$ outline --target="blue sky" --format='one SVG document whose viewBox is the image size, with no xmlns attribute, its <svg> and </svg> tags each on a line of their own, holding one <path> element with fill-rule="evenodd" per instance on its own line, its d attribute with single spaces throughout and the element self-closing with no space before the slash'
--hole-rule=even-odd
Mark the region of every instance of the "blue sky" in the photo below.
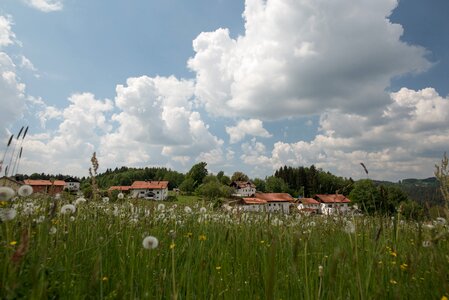
<svg viewBox="0 0 449 300">
<path fill-rule="evenodd" d="M 342 1 L 333 3 L 304 0 L 190 1 L 108 1 L 42 0 L 4 0 L 0 6 L 0 100 L 3 110 L 0 114 L 0 136 L 4 143 L 24 125 L 30 125 L 19 173 L 60 173 L 86 176 L 92 152 L 96 151 L 101 171 L 118 166 L 163 166 L 185 172 L 196 162 L 206 161 L 211 172 L 223 170 L 230 175 L 235 171 L 243 171 L 251 177 L 265 177 L 281 166 L 315 165 L 338 175 L 356 178 L 366 177 L 359 162 L 368 166 L 370 178 L 396 180 L 411 177 L 428 177 L 433 175 L 434 166 L 449 149 L 449 22 L 445 16 L 449 6 L 446 0 L 422 1 L 415 0 L 362 2 Z"/>
</svg>

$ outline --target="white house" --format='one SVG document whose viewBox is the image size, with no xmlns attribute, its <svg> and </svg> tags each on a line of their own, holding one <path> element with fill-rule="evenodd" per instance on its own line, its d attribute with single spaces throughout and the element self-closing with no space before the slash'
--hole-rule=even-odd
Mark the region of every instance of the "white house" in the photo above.
<svg viewBox="0 0 449 300">
<path fill-rule="evenodd" d="M 349 212 L 350 209 L 348 205 L 351 201 L 343 195 L 337 194 L 318 194 L 314 197 L 320 204 L 320 212 L 325 215 L 342 214 Z"/>
<path fill-rule="evenodd" d="M 294 198 L 290 194 L 286 193 L 255 193 L 254 197 L 242 199 L 242 206 L 243 210 L 248 211 L 256 211 L 277 212 L 281 212 L 286 214 L 290 213 L 290 207 L 294 202 Z"/>
<path fill-rule="evenodd" d="M 316 200 L 312 198 L 300 198 L 299 200 L 299 204 L 297 207 L 300 212 L 308 214 L 313 213 L 318 213 L 320 210 L 320 203 Z"/>
<path fill-rule="evenodd" d="M 64 179 L 65 183 L 64 189 L 66 189 L 71 192 L 78 192 L 80 189 L 80 181 L 75 178 L 71 177 Z"/>
<path fill-rule="evenodd" d="M 168 195 L 168 181 L 134 181 L 130 188 L 129 187 L 131 197 L 136 198 L 142 198 L 156 200 L 165 200 Z"/>
<path fill-rule="evenodd" d="M 256 186 L 252 183 L 249 181 L 234 181 L 229 185 L 235 189 L 235 191 L 233 195 L 239 197 L 249 197 L 253 196 L 256 192 Z"/>
</svg>

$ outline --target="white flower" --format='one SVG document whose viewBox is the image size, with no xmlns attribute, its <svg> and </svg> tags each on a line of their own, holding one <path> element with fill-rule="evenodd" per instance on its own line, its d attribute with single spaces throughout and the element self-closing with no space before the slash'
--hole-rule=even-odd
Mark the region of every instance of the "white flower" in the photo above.
<svg viewBox="0 0 449 300">
<path fill-rule="evenodd" d="M 75 221 L 75 217 L 73 216 L 71 216 L 70 219 L 70 221 L 73 221 L 71 222 Z"/>
<path fill-rule="evenodd" d="M 76 209 L 76 207 L 74 205 L 70 204 L 66 204 L 61 207 L 61 211 L 60 209 L 61 214 L 68 214 L 75 213 Z"/>
<path fill-rule="evenodd" d="M 201 207 L 199 211 L 201 212 L 199 213 L 203 213 L 203 214 L 207 212 L 207 209 L 205 207 Z"/>
<path fill-rule="evenodd" d="M 159 211 L 163 211 L 165 209 L 165 205 L 161 203 L 162 204 L 158 204 L 157 209 Z"/>
<path fill-rule="evenodd" d="M 355 232 L 355 225 L 350 221 L 348 219 L 345 223 L 344 230 L 346 233 L 351 234 Z"/>
<path fill-rule="evenodd" d="M 7 221 L 13 220 L 16 216 L 17 213 L 15 209 L 11 208 L 2 208 L 4 209 L 0 209 L 0 220 L 4 222 Z"/>
<path fill-rule="evenodd" d="M 24 197 L 30 196 L 33 192 L 33 188 L 29 185 L 22 185 L 18 190 L 18 195 Z"/>
<path fill-rule="evenodd" d="M 56 200 L 60 200 L 61 196 L 58 192 L 56 195 L 55 193 L 54 199 Z"/>
<path fill-rule="evenodd" d="M 102 199 L 103 203 L 108 203 L 109 201 L 109 197 L 103 197 Z"/>
<path fill-rule="evenodd" d="M 58 231 L 57 230 L 53 225 L 49 230 L 49 234 L 53 235 L 54 234 Z"/>
<path fill-rule="evenodd" d="M 124 199 L 124 194 L 120 192 L 117 196 L 118 199 Z"/>
<path fill-rule="evenodd" d="M 145 249 L 153 249 L 157 248 L 158 244 L 158 239 L 156 237 L 152 236 L 148 236 L 144 238 L 142 244 Z"/>
<path fill-rule="evenodd" d="M 86 199 L 82 197 L 79 198 L 75 200 L 75 205 L 79 205 L 86 202 Z"/>
<path fill-rule="evenodd" d="M 439 217 L 437 217 L 435 221 L 435 223 L 441 225 L 445 225 L 447 223 L 445 218 Z"/>
<path fill-rule="evenodd" d="M 191 213 L 192 211 L 192 210 L 189 206 L 185 206 L 184 211 L 186 213 Z"/>
<path fill-rule="evenodd" d="M 0 187 L 0 201 L 9 201 L 15 194 L 15 192 L 12 188 L 4 186 L 2 187 Z"/>
</svg>

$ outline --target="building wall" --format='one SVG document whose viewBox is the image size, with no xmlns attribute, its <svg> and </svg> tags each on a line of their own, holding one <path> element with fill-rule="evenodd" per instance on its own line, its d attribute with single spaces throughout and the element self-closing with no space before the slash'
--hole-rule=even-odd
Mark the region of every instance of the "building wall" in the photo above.
<svg viewBox="0 0 449 300">
<path fill-rule="evenodd" d="M 135 189 L 131 190 L 131 197 L 136 198 L 142 198 L 146 197 L 147 194 L 151 192 L 154 193 L 154 200 L 158 200 L 158 201 L 166 199 L 168 195 L 168 188 L 164 189 Z"/>
</svg>

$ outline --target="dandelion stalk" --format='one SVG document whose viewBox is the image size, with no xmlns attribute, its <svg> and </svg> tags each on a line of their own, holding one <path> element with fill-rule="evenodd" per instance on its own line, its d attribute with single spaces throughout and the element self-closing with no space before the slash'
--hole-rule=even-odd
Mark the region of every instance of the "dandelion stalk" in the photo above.
<svg viewBox="0 0 449 300">
<path fill-rule="evenodd" d="M 27 126 L 22 137 L 20 144 L 20 152 L 16 158 L 15 162 L 14 163 L 11 175 L 16 175 L 18 170 L 18 166 L 20 162 L 20 160 L 22 156 L 23 147 L 22 147 L 24 139 L 25 139 L 27 132 L 29 127 Z"/>
<path fill-rule="evenodd" d="M 16 142 L 14 144 L 13 149 L 8 166 L 11 166 L 12 164 L 12 163 L 14 156 L 16 147 L 18 143 L 18 141 L 24 128 L 22 125 L 22 128 L 20 130 L 18 136 L 17 134 Z M 5 176 L 8 176 L 8 169 L 5 169 Z"/>
<path fill-rule="evenodd" d="M 9 148 L 11 143 L 14 136 L 15 135 L 11 135 L 8 142 L 6 147 L 1 161 L 0 162 L 0 172 L 1 172 L 4 160 L 5 160 L 7 152 Z"/>
</svg>

